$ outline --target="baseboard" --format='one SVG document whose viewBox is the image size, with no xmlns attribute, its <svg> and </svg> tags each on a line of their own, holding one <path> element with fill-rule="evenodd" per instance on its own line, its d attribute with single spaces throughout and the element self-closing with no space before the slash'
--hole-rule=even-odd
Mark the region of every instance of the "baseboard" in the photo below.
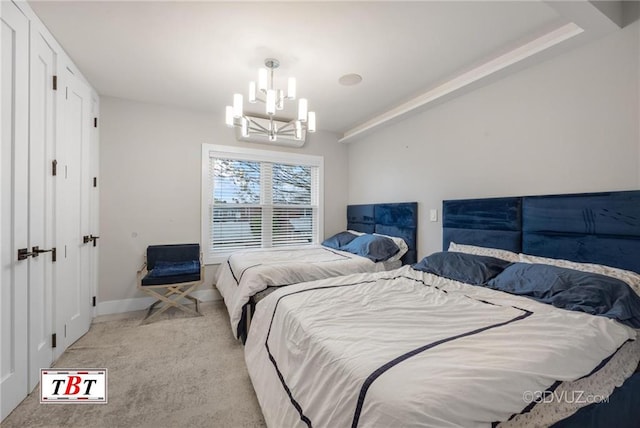
<svg viewBox="0 0 640 428">
<path fill-rule="evenodd" d="M 98 302 L 96 316 L 115 314 L 142 310 L 145 309 L 156 300 L 151 297 L 141 297 L 137 298 L 131 298 L 127 299 Z M 218 291 L 214 289 L 209 289 L 205 290 L 197 290 L 191 294 L 204 302 L 211 301 L 221 300 L 222 298 Z"/>
</svg>

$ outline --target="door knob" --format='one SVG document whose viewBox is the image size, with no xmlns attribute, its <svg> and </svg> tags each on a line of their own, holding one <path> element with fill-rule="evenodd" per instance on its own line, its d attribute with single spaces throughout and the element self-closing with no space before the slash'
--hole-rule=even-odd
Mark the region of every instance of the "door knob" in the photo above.
<svg viewBox="0 0 640 428">
<path fill-rule="evenodd" d="M 98 236 L 96 236 L 90 235 L 90 240 L 94 241 L 93 242 L 93 246 L 96 247 L 97 242 L 96 244 L 97 239 L 101 238 Z"/>
</svg>

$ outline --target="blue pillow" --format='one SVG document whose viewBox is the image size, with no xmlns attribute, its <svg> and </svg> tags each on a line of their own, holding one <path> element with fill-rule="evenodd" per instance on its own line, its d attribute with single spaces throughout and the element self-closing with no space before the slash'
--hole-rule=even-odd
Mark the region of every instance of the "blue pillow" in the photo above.
<svg viewBox="0 0 640 428">
<path fill-rule="evenodd" d="M 640 328 L 640 297 L 624 282 L 608 276 L 542 264 L 514 263 L 486 285 L 490 288 L 529 297 L 541 302 L 550 304 L 559 308 L 608 317 L 635 328 Z"/>
<path fill-rule="evenodd" d="M 322 245 L 331 248 L 339 250 L 345 245 L 349 243 L 358 236 L 347 231 L 342 232 L 338 233 L 329 238 L 322 242 Z"/>
<path fill-rule="evenodd" d="M 368 258 L 375 262 L 384 261 L 396 254 L 400 249 L 391 239 L 380 235 L 365 234 L 357 237 L 352 240 L 347 244 L 341 247 L 340 250 L 345 251 Z"/>
<path fill-rule="evenodd" d="M 162 261 L 157 261 L 154 266 L 154 267 L 148 275 L 149 278 L 153 278 L 184 275 L 196 274 L 200 272 L 200 263 L 196 259 L 191 261 L 176 262 Z"/>
<path fill-rule="evenodd" d="M 474 285 L 478 285 L 485 284 L 505 269 L 511 262 L 488 256 L 483 256 L 471 254 L 455 252 L 438 252 L 424 258 L 418 263 L 413 265 L 412 268 L 418 270 L 437 275 L 446 278 Z"/>
</svg>

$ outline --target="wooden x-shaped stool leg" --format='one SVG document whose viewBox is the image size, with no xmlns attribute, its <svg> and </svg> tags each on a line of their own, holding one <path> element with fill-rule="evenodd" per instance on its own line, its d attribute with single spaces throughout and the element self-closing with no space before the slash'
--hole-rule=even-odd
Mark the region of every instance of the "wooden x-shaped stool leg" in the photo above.
<svg viewBox="0 0 640 428">
<path fill-rule="evenodd" d="M 149 294 L 159 299 L 149 307 L 142 324 L 150 322 L 162 313 L 171 307 L 175 307 L 185 312 L 198 316 L 202 316 L 199 309 L 200 300 L 188 294 L 192 292 L 202 283 L 197 282 L 196 283 L 186 284 L 155 286 L 145 286 L 145 291 Z M 193 308 L 186 306 L 179 301 L 183 298 L 189 299 L 195 303 L 195 311 Z M 166 289 L 164 294 L 159 293 L 156 289 L 162 289 Z M 157 306 L 163 302 L 165 303 L 154 312 Z"/>
<path fill-rule="evenodd" d="M 169 285 L 159 286 L 145 286 L 145 291 L 158 299 L 150 306 L 142 323 L 145 324 L 152 321 L 169 308 L 174 307 L 179 309 L 192 315 L 201 316 L 200 309 L 200 300 L 188 294 L 192 292 L 202 283 L 197 282 L 190 284 Z M 184 298 L 191 300 L 195 305 L 195 310 L 179 302 Z M 156 289 L 166 289 L 164 294 L 159 293 Z M 164 304 L 158 307 L 162 302 Z"/>
</svg>

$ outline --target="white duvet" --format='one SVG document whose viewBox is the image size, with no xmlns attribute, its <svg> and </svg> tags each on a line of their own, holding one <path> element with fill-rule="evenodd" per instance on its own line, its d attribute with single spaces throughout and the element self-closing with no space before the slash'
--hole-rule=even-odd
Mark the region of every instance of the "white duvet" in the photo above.
<svg viewBox="0 0 640 428">
<path fill-rule="evenodd" d="M 330 249 L 319 245 L 295 248 L 248 250 L 235 252 L 218 268 L 217 277 L 215 283 L 224 300 L 229 312 L 232 331 L 237 338 L 238 326 L 241 319 L 243 307 L 255 294 L 269 287 L 276 287 L 355 273 L 385 271 L 385 264 L 381 262 L 376 263 L 366 258 L 346 252 Z"/>
<path fill-rule="evenodd" d="M 634 330 L 607 318 L 563 310 L 524 298 L 480 287 L 470 286 L 406 268 L 374 274 L 361 274 L 295 285 L 272 293 L 258 304 L 246 345 L 245 354 L 248 369 L 268 426 L 273 427 L 490 427 L 492 422 L 503 421 L 527 407 L 526 394 L 546 390 L 559 381 L 575 380 L 588 374 L 636 334 Z"/>
</svg>

